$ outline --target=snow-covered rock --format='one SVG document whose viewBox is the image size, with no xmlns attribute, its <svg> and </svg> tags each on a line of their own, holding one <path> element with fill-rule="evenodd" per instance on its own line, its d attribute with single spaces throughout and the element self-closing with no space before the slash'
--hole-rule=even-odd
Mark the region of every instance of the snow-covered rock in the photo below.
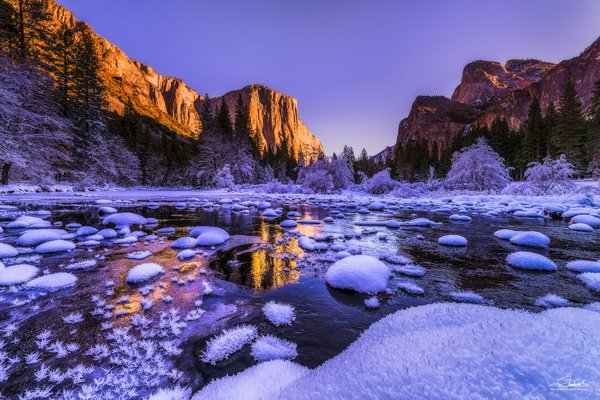
<svg viewBox="0 0 600 400">
<path fill-rule="evenodd" d="M 574 231 L 585 232 L 593 232 L 594 230 L 594 228 L 589 225 L 582 223 L 573 223 L 568 226 L 569 229 Z"/>
<path fill-rule="evenodd" d="M 259 336 L 253 344 L 252 343 L 251 352 L 252 356 L 259 362 L 274 360 L 278 359 L 291 360 L 297 356 L 297 344 L 281 339 L 271 335 Z"/>
<path fill-rule="evenodd" d="M 276 326 L 286 325 L 290 325 L 295 319 L 295 311 L 293 306 L 287 304 L 270 301 L 264 305 L 262 309 L 264 313 L 268 320 Z"/>
<path fill-rule="evenodd" d="M 296 221 L 289 219 L 287 220 L 285 220 L 280 223 L 280 226 L 284 228 L 294 228 L 298 225 Z"/>
<path fill-rule="evenodd" d="M 566 264 L 566 268 L 578 272 L 600 272 L 600 261 L 578 260 L 574 260 L 576 261 L 571 261 Z"/>
<path fill-rule="evenodd" d="M 70 270 L 80 271 L 83 270 L 89 270 L 95 268 L 97 265 L 97 261 L 94 259 L 89 259 L 87 260 L 83 260 L 69 264 L 65 266 L 65 269 Z"/>
<path fill-rule="evenodd" d="M 63 235 L 67 233 L 66 231 L 55 229 L 38 229 L 24 232 L 17 240 L 16 243 L 19 246 L 36 246 L 40 244 L 54 240 L 60 240 Z"/>
<path fill-rule="evenodd" d="M 536 253 L 529 252 L 523 251 L 513 253 L 509 254 L 506 259 L 507 263 L 517 268 L 529 270 L 542 270 L 553 271 L 557 269 L 557 267 L 555 263 L 546 257 Z"/>
<path fill-rule="evenodd" d="M 471 222 L 472 220 L 472 218 L 466 215 L 454 214 L 449 217 L 449 220 L 456 222 Z"/>
<path fill-rule="evenodd" d="M 570 301 L 562 297 L 555 294 L 548 294 L 535 300 L 535 305 L 547 308 L 562 307 L 566 307 L 571 305 Z"/>
<path fill-rule="evenodd" d="M 416 277 L 421 277 L 425 275 L 426 271 L 424 267 L 417 265 L 393 265 L 392 267 L 392 271 L 400 273 L 404 275 Z"/>
<path fill-rule="evenodd" d="M 545 235 L 539 232 L 533 231 L 526 231 L 524 232 L 519 232 L 514 235 L 510 238 L 510 243 L 515 245 L 538 248 L 548 248 L 550 244 L 550 239 Z"/>
<path fill-rule="evenodd" d="M 74 286 L 77 280 L 76 276 L 70 273 L 63 272 L 59 272 L 41 276 L 30 281 L 25 284 L 25 287 L 29 289 L 35 289 L 44 290 L 52 292 L 66 288 Z"/>
<path fill-rule="evenodd" d="M 155 263 L 145 263 L 136 266 L 129 270 L 126 280 L 129 283 L 137 283 L 145 281 L 150 279 L 165 272 L 163 268 L 159 265 Z"/>
<path fill-rule="evenodd" d="M 178 253 L 177 256 L 180 261 L 189 260 L 195 257 L 196 256 L 196 252 L 195 251 L 190 249 L 185 249 L 187 250 L 183 250 Z"/>
<path fill-rule="evenodd" d="M 135 251 L 127 254 L 127 259 L 141 260 L 145 259 L 151 256 L 153 254 L 149 251 L 145 250 L 141 251 Z"/>
<path fill-rule="evenodd" d="M 119 235 L 117 233 L 114 229 L 110 228 L 106 228 L 106 229 L 101 230 L 97 233 L 101 236 L 106 239 L 110 239 L 115 238 Z"/>
<path fill-rule="evenodd" d="M 76 246 L 74 242 L 64 240 L 55 240 L 46 242 L 39 245 L 35 248 L 35 252 L 41 254 L 55 253 L 69 251 L 75 249 Z"/>
<path fill-rule="evenodd" d="M 18 255 L 19 253 L 17 249 L 10 245 L 5 243 L 0 243 L 0 259 L 2 258 L 13 257 Z"/>
<path fill-rule="evenodd" d="M 595 217 L 590 215 L 578 215 L 571 218 L 571 223 L 582 223 L 590 226 L 594 228 L 600 228 L 600 218 Z"/>
<path fill-rule="evenodd" d="M 104 225 L 114 224 L 119 230 L 124 227 L 128 227 L 134 225 L 144 225 L 148 222 L 146 218 L 137 214 L 128 212 L 122 213 L 117 213 L 110 215 L 103 220 Z"/>
<path fill-rule="evenodd" d="M 366 255 L 355 255 L 353 256 L 344 258 L 336 262 L 330 266 L 325 275 L 325 280 L 330 286 L 342 289 L 350 289 L 364 293 L 376 293 L 385 290 L 389 279 L 390 271 L 384 263 L 374 257 Z"/>
<path fill-rule="evenodd" d="M 515 235 L 520 232 L 515 230 L 507 229 L 501 229 L 494 232 L 494 236 L 500 239 L 505 240 L 509 240 Z"/>
<path fill-rule="evenodd" d="M 216 227 L 208 226 L 202 226 L 200 227 L 196 227 L 190 232 L 190 236 L 196 237 L 198 245 L 203 246 L 209 246 L 218 245 L 223 243 L 227 241 L 230 237 L 228 233 L 224 230 L 220 228 Z"/>
<path fill-rule="evenodd" d="M 446 235 L 439 238 L 438 241 L 439 244 L 447 246 L 456 246 L 458 247 L 467 245 L 467 239 L 462 236 L 458 235 Z"/>
<path fill-rule="evenodd" d="M 484 299 L 481 295 L 478 294 L 473 292 L 463 291 L 455 291 L 457 292 L 453 292 L 449 293 L 450 298 L 454 300 L 454 301 L 474 303 L 479 304 L 479 303 L 483 303 Z"/>
<path fill-rule="evenodd" d="M 196 238 L 188 237 L 183 237 L 176 239 L 171 245 L 172 248 L 177 249 L 189 249 L 197 246 L 198 245 L 197 240 Z"/>
<path fill-rule="evenodd" d="M 27 264 L 20 264 L 16 265 L 10 266 L 0 270 L 0 285 L 5 286 L 15 285 L 24 283 L 32 279 L 38 274 L 39 270 L 38 268 Z"/>
<path fill-rule="evenodd" d="M 595 291 L 600 292 L 600 272 L 586 272 L 581 274 L 580 274 L 576 277 L 580 280 L 587 286 L 591 289 Z"/>
</svg>

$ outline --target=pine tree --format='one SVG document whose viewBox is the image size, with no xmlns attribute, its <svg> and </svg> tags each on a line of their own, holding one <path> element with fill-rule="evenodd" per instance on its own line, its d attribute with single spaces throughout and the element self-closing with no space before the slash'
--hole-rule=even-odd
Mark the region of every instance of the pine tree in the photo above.
<svg viewBox="0 0 600 400">
<path fill-rule="evenodd" d="M 104 92 L 105 88 L 101 76 L 100 61 L 97 48 L 93 38 L 89 27 L 85 27 L 81 32 L 81 36 L 75 47 L 75 55 L 76 59 L 74 71 L 74 88 L 75 96 L 80 106 L 80 116 L 85 119 L 92 120 L 99 120 L 102 115 L 102 109 L 104 106 Z"/>
<path fill-rule="evenodd" d="M 251 136 L 251 132 L 252 128 L 250 124 L 249 110 L 243 99 L 239 92 L 236 104 L 234 124 L 234 136 L 239 140 L 247 140 Z"/>
<path fill-rule="evenodd" d="M 205 99 L 202 103 L 200 109 L 199 115 L 202 125 L 202 132 L 204 133 L 213 129 L 214 125 L 214 118 L 212 108 L 212 101 L 208 94 L 206 94 Z"/>
<path fill-rule="evenodd" d="M 547 108 L 544 118 L 544 134 L 547 138 L 546 145 L 546 150 L 544 158 L 550 156 L 556 156 L 558 152 L 556 145 L 556 140 L 554 140 L 555 133 L 558 120 L 558 114 L 555 107 L 553 103 L 550 103 Z"/>
<path fill-rule="evenodd" d="M 46 11 L 46 2 L 43 0 L 17 0 L 15 7 L 3 0 L 2 8 L 3 20 L 2 24 L 3 36 L 9 49 L 9 53 L 14 54 L 22 60 L 38 60 L 42 61 L 44 56 L 44 45 L 48 42 L 46 26 L 49 20 L 49 16 Z"/>
<path fill-rule="evenodd" d="M 595 82 L 595 87 L 593 93 L 590 110 L 590 120 L 595 123 L 600 124 L 600 79 Z"/>
<path fill-rule="evenodd" d="M 565 87 L 563 94 L 560 99 L 557 132 L 555 136 L 555 140 L 560 153 L 565 155 L 577 168 L 581 168 L 587 164 L 586 161 L 587 156 L 586 147 L 587 131 L 585 122 L 582 112 L 582 105 L 575 88 L 573 81 L 569 79 Z"/>
<path fill-rule="evenodd" d="M 232 121 L 231 123 L 229 108 L 223 96 L 221 105 L 216 113 L 216 126 L 220 133 L 226 138 L 232 138 L 233 132 Z"/>
<path fill-rule="evenodd" d="M 18 45 L 19 41 L 18 32 L 18 22 L 16 10 L 7 0 L 0 0 L 0 50 L 4 52 L 10 56 L 15 57 L 18 55 Z"/>
<path fill-rule="evenodd" d="M 523 158 L 528 162 L 537 161 L 541 161 L 543 153 L 545 152 L 546 145 L 543 132 L 543 119 L 540 105 L 537 97 L 534 97 L 529 108 L 527 120 L 525 124 L 524 135 Z"/>
<path fill-rule="evenodd" d="M 73 104 L 75 100 L 74 97 L 75 60 L 75 41 L 74 32 L 63 23 L 55 34 L 51 42 L 50 55 L 49 61 L 51 66 L 51 70 L 55 76 L 59 103 L 61 107 L 64 116 L 69 116 Z"/>
</svg>

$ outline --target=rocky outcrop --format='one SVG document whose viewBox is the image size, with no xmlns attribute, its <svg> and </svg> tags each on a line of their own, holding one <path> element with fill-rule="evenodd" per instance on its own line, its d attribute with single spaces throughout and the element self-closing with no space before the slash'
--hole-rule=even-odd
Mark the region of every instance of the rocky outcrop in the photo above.
<svg viewBox="0 0 600 400">
<path fill-rule="evenodd" d="M 100 36 L 93 34 L 101 54 L 102 73 L 108 87 L 108 102 L 111 110 L 122 113 L 128 103 L 139 113 L 154 119 L 182 136 L 193 137 L 199 134 L 201 126 L 198 110 L 204 98 L 179 79 L 161 75 L 149 66 L 131 59 L 118 47 Z M 320 142 L 306 127 L 300 119 L 298 113 L 297 100 L 291 97 L 260 85 L 251 85 L 238 91 L 230 92 L 224 95 L 233 113 L 238 92 L 242 93 L 245 101 L 249 101 L 252 126 L 262 132 L 266 142 L 272 150 L 277 150 L 284 136 L 292 146 L 296 155 L 301 154 L 308 160 L 313 160 L 324 152 Z M 85 27 L 85 22 L 78 21 L 67 9 L 51 0 L 47 0 L 48 8 L 53 17 L 51 23 L 58 27 L 62 22 L 77 30 Z"/>
<path fill-rule="evenodd" d="M 505 66 L 497 62 L 479 60 L 468 64 L 464 69 L 461 82 L 455 90 L 451 100 L 471 105 L 480 106 L 499 100 L 511 92 L 528 86 L 532 83 L 540 80 L 556 65 L 538 60 L 509 60 Z"/>
<path fill-rule="evenodd" d="M 243 101 L 248 105 L 252 129 L 262 133 L 266 145 L 275 152 L 279 149 L 284 137 L 297 159 L 301 153 L 305 161 L 313 161 L 324 153 L 321 143 L 309 130 L 299 118 L 297 100 L 289 96 L 262 85 L 253 84 L 239 90 L 231 91 L 220 97 L 210 99 L 213 110 L 221 106 L 223 99 L 227 104 L 233 122 L 238 97 L 241 93 Z M 197 107 L 201 107 L 202 101 L 199 101 Z"/>
<path fill-rule="evenodd" d="M 577 57 L 554 64 L 537 60 L 509 60 L 504 66 L 497 62 L 485 61 L 476 61 L 467 65 L 464 69 L 461 82 L 454 92 L 451 99 L 440 96 L 429 97 L 419 96 L 413 104 L 409 116 L 401 121 L 398 130 L 396 146 L 413 141 L 428 141 L 430 150 L 436 143 L 440 151 L 448 147 L 456 136 L 468 131 L 475 125 L 485 125 L 489 127 L 496 118 L 506 119 L 511 129 L 518 130 L 526 120 L 529 107 L 533 98 L 537 96 L 544 111 L 550 103 L 557 105 L 568 79 L 572 79 L 585 111 L 589 109 L 595 82 L 600 78 L 600 38 Z"/>
<path fill-rule="evenodd" d="M 428 141 L 430 152 L 436 144 L 438 149 L 443 149 L 451 145 L 452 141 L 456 136 L 464 131 L 473 123 L 478 119 L 482 112 L 475 107 L 454 101 L 442 96 L 418 96 L 413 104 L 408 117 L 402 120 L 399 126 L 397 141 L 397 145 L 409 142 L 416 142 L 424 140 Z"/>
</svg>

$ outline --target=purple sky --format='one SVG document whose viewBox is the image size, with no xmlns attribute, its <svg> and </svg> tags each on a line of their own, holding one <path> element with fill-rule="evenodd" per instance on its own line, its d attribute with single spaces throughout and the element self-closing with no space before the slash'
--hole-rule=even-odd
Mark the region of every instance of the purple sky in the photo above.
<svg viewBox="0 0 600 400">
<path fill-rule="evenodd" d="M 395 142 L 398 123 L 408 112 L 415 96 L 421 94 L 451 95 L 460 78 L 463 66 L 474 59 L 505 61 L 511 58 L 535 58 L 555 62 L 577 55 L 600 35 L 600 0 L 511 0 L 507 1 L 467 0 L 448 1 L 322 0 L 210 0 L 58 0 L 79 18 L 88 21 L 96 32 L 118 45 L 131 57 L 150 65 L 162 74 L 179 77 L 200 93 L 216 96 L 251 83 L 261 83 L 298 98 L 301 119 L 322 142 L 327 153 L 338 152 L 346 144 L 353 145 L 357 154 L 364 146 L 371 155 Z"/>
</svg>

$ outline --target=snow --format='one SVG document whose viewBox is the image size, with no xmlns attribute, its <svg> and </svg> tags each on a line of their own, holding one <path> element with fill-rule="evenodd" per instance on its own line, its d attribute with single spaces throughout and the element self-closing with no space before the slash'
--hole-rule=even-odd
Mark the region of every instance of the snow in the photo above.
<svg viewBox="0 0 600 400">
<path fill-rule="evenodd" d="M 172 248 L 177 249 L 189 249 L 197 246 L 197 239 L 190 237 L 183 237 L 176 239 L 171 245 Z"/>
<path fill-rule="evenodd" d="M 94 259 L 90 259 L 88 260 L 83 260 L 73 263 L 70 264 L 65 267 L 65 269 L 70 270 L 87 270 L 95 268 L 98 262 Z"/>
<path fill-rule="evenodd" d="M 380 307 L 381 304 L 377 296 L 371 296 L 373 297 L 368 297 L 368 298 L 364 300 L 365 307 L 370 308 L 376 308 Z"/>
<path fill-rule="evenodd" d="M 516 234 L 520 232 L 514 230 L 508 229 L 501 229 L 494 232 L 494 236 L 500 239 L 505 240 L 509 240 Z"/>
<path fill-rule="evenodd" d="M 287 219 L 289 220 L 285 220 L 280 223 L 280 226 L 284 228 L 292 228 L 297 227 L 297 222 L 293 220 Z"/>
<path fill-rule="evenodd" d="M 575 261 L 571 261 L 566 264 L 566 268 L 578 272 L 600 272 L 600 261 L 576 260 Z"/>
<path fill-rule="evenodd" d="M 10 245 L 5 243 L 0 243 L 0 258 L 4 258 L 17 256 L 19 253 L 17 249 Z"/>
<path fill-rule="evenodd" d="M 573 223 L 575 224 L 570 224 L 568 227 L 570 230 L 582 232 L 593 232 L 594 230 L 594 228 L 589 225 L 582 223 Z"/>
<path fill-rule="evenodd" d="M 600 272 L 586 272 L 577 276 L 577 278 L 583 282 L 585 284 L 591 289 L 595 291 L 600 292 Z"/>
<path fill-rule="evenodd" d="M 189 260 L 195 257 L 196 256 L 196 252 L 195 251 L 190 249 L 185 249 L 187 250 L 183 250 L 178 253 L 177 256 L 180 261 Z"/>
<path fill-rule="evenodd" d="M 269 361 L 279 359 L 290 360 L 294 358 L 298 355 L 297 350 L 297 344 L 276 337 L 271 335 L 259 336 L 251 347 L 251 354 L 258 362 Z"/>
<path fill-rule="evenodd" d="M 26 283 L 25 287 L 29 289 L 40 289 L 53 292 L 62 289 L 74 286 L 77 280 L 76 276 L 70 273 L 63 272 L 59 272 L 41 276 L 30 281 Z"/>
<path fill-rule="evenodd" d="M 19 246 L 36 246 L 40 244 L 54 240 L 60 240 L 63 235 L 67 233 L 66 231 L 53 229 L 41 229 L 37 230 L 33 230 L 24 232 L 17 240 L 16 243 Z"/>
<path fill-rule="evenodd" d="M 446 235 L 439 238 L 438 241 L 439 244 L 447 246 L 466 246 L 468 242 L 467 243 L 467 239 L 462 236 L 458 235 Z"/>
<path fill-rule="evenodd" d="M 418 295 L 424 294 L 424 289 L 412 282 L 408 281 L 403 281 L 401 282 L 397 282 L 396 285 L 397 288 L 405 291 L 411 294 Z"/>
<path fill-rule="evenodd" d="M 152 254 L 152 252 L 145 250 L 143 251 L 138 251 L 132 252 L 127 254 L 127 258 L 130 259 L 138 260 L 142 260 L 151 256 Z"/>
<path fill-rule="evenodd" d="M 219 335 L 209 340 L 205 350 L 202 354 L 202 360 L 207 363 L 214 365 L 218 362 L 225 359 L 234 353 L 242 349 L 247 344 L 251 342 L 257 335 L 257 331 L 254 326 L 242 325 L 231 329 L 225 330 Z"/>
<path fill-rule="evenodd" d="M 104 216 L 104 215 L 117 213 L 119 211 L 115 208 L 107 206 L 103 206 L 98 209 L 98 213 L 100 216 Z"/>
<path fill-rule="evenodd" d="M 98 231 L 99 230 L 94 227 L 88 226 L 82 226 L 76 231 L 75 235 L 78 236 L 87 236 L 96 234 Z"/>
<path fill-rule="evenodd" d="M 260 400 L 275 399 L 280 392 L 284 387 L 308 374 L 310 370 L 307 368 L 286 360 L 274 360 L 257 364 L 236 375 L 214 380 L 193 396 L 193 400 Z"/>
<path fill-rule="evenodd" d="M 176 386 L 172 388 L 162 388 L 160 389 L 149 397 L 148 400 L 185 400 L 190 398 L 191 396 L 192 389 L 186 387 Z"/>
<path fill-rule="evenodd" d="M 535 301 L 535 305 L 542 307 L 548 308 L 561 307 L 566 307 L 572 304 L 566 299 L 555 294 L 548 294 L 539 298 Z"/>
<path fill-rule="evenodd" d="M 545 235 L 539 232 L 531 231 L 527 231 L 523 232 L 519 232 L 512 236 L 510 239 L 511 244 L 516 245 L 529 247 L 540 248 L 548 248 L 550 244 L 550 239 Z"/>
<path fill-rule="evenodd" d="M 595 217 L 590 215 L 578 215 L 571 218 L 571 223 L 580 223 L 588 225 L 594 228 L 599 228 L 600 226 L 600 218 Z"/>
<path fill-rule="evenodd" d="M 5 286 L 21 284 L 26 282 L 30 280 L 38 274 L 39 269 L 33 266 L 26 264 L 17 264 L 0 270 L 0 285 Z"/>
<path fill-rule="evenodd" d="M 391 267 L 393 271 L 396 272 L 400 273 L 404 275 L 417 277 L 421 277 L 425 275 L 426 271 L 424 267 L 417 265 L 395 265 Z"/>
<path fill-rule="evenodd" d="M 229 234 L 224 230 L 220 228 L 216 227 L 208 226 L 202 226 L 200 227 L 196 227 L 190 232 L 190 236 L 197 238 L 197 244 L 201 246 L 210 246 L 222 244 L 230 238 Z"/>
<path fill-rule="evenodd" d="M 133 225 L 144 225 L 148 222 L 146 218 L 137 214 L 126 212 L 124 213 L 117 213 L 110 215 L 104 219 L 103 224 L 106 225 L 113 224 L 119 229 Z"/>
<path fill-rule="evenodd" d="M 101 236 L 106 239 L 110 239 L 115 238 L 119 235 L 117 233 L 114 229 L 110 228 L 106 228 L 106 229 L 101 230 L 97 233 Z"/>
<path fill-rule="evenodd" d="M 384 263 L 374 257 L 366 255 L 354 255 L 337 261 L 329 267 L 325 275 L 325 279 L 328 284 L 333 287 L 343 289 L 350 289 L 364 293 L 376 293 L 385 290 L 389 279 L 390 271 Z"/>
<path fill-rule="evenodd" d="M 462 291 L 456 291 L 458 292 L 453 292 L 449 293 L 450 298 L 456 301 L 474 303 L 478 304 L 483 302 L 484 298 L 480 295 L 476 293 L 472 292 Z"/>
<path fill-rule="evenodd" d="M 457 222 L 468 222 L 472 221 L 472 218 L 468 216 L 464 215 L 456 214 L 454 214 L 449 217 L 449 220 Z"/>
<path fill-rule="evenodd" d="M 517 268 L 531 270 L 542 270 L 553 271 L 557 269 L 557 267 L 555 263 L 546 257 L 536 253 L 529 252 L 523 251 L 513 253 L 509 254 L 506 259 L 507 263 Z"/>
<path fill-rule="evenodd" d="M 561 377 L 571 373 L 568 366 L 577 366 L 576 375 L 595 388 L 600 384 L 597 353 L 591 351 L 600 340 L 600 314 L 585 309 L 565 308 L 550 310 L 535 314 L 516 310 L 505 310 L 479 305 L 455 303 L 437 303 L 398 311 L 375 323 L 342 353 L 313 370 L 302 370 L 295 376 L 288 372 L 301 367 L 291 362 L 274 364 L 264 363 L 248 369 L 240 374 L 216 380 L 195 395 L 193 400 L 214 399 L 317 399 L 326 397 L 332 399 L 439 398 L 483 398 L 548 398 L 551 384 Z M 570 398 L 572 394 L 568 393 L 563 397 Z"/>
<path fill-rule="evenodd" d="M 150 279 L 165 272 L 163 268 L 159 265 L 154 263 L 144 263 L 136 266 L 129 270 L 126 280 L 129 283 L 137 283 L 145 281 Z"/>
<path fill-rule="evenodd" d="M 69 251 L 75 249 L 76 245 L 72 242 L 64 240 L 54 240 L 39 245 L 35 248 L 35 252 L 40 254 L 55 253 Z"/>
<path fill-rule="evenodd" d="M 286 325 L 290 325 L 295 319 L 295 311 L 293 306 L 287 304 L 270 301 L 264 305 L 262 309 L 264 313 L 268 320 L 276 326 Z"/>
</svg>

